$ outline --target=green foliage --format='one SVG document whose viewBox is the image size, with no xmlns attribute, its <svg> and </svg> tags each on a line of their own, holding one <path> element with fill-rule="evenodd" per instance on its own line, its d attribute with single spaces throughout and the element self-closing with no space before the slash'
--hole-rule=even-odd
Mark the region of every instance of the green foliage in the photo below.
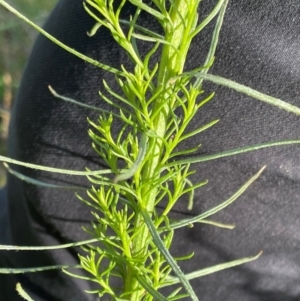
<svg viewBox="0 0 300 301">
<path fill-rule="evenodd" d="M 31 299 L 31 298 L 23 289 L 20 283 L 17 283 L 16 289 L 21 297 L 26 300 L 29 301 L 33 301 L 33 299 Z"/>
<path fill-rule="evenodd" d="M 84 229 L 92 236 L 94 240 L 62 246 L 67 247 L 81 244 L 85 255 L 79 255 L 81 267 L 87 271 L 90 276 L 85 277 L 70 273 L 67 266 L 54 268 L 63 268 L 67 274 L 97 283 L 98 287 L 93 293 L 116 300 L 146 301 L 155 300 L 178 300 L 188 296 L 193 300 L 198 300 L 189 280 L 256 259 L 259 255 L 221 264 L 184 275 L 179 266 L 180 260 L 189 260 L 194 254 L 188 254 L 180 258 L 173 258 L 169 251 L 176 229 L 200 222 L 231 229 L 235 225 L 226 225 L 206 219 L 234 202 L 259 176 L 263 172 L 264 167 L 228 199 L 219 205 L 193 218 L 180 221 L 170 221 L 169 214 L 174 206 L 185 195 L 189 196 L 191 208 L 195 190 L 201 188 L 206 182 L 192 183 L 189 178 L 195 171 L 191 168 L 192 164 L 251 151 L 270 146 L 300 143 L 299 140 L 272 142 L 200 157 L 190 157 L 178 160 L 179 156 L 193 154 L 198 148 L 179 150 L 182 142 L 187 140 L 215 125 L 219 120 L 214 120 L 192 131 L 187 131 L 188 126 L 199 110 L 212 98 L 214 94 L 204 97 L 202 86 L 203 79 L 223 85 L 299 115 L 299 109 L 287 103 L 231 81 L 207 73 L 213 62 L 218 39 L 228 0 L 220 0 L 208 16 L 202 20 L 198 19 L 198 7 L 201 0 L 152 0 L 151 6 L 140 0 L 122 0 L 115 3 L 111 0 L 85 0 L 84 9 L 94 18 L 96 23 L 88 35 L 94 35 L 104 27 L 108 29 L 118 45 L 126 52 L 132 63 L 131 69 L 122 65 L 116 69 L 93 60 L 79 53 L 57 40 L 11 7 L 5 1 L 0 0 L 1 4 L 61 47 L 86 61 L 114 74 L 118 88 L 113 90 L 104 79 L 104 91 L 99 92 L 101 99 L 111 105 L 114 112 L 107 111 L 82 104 L 77 101 L 57 94 L 53 88 L 49 87 L 52 94 L 59 99 L 99 111 L 100 115 L 97 121 L 88 120 L 91 127 L 89 133 L 94 149 L 102 160 L 107 164 L 108 169 L 100 171 L 71 171 L 39 166 L 1 157 L 4 162 L 55 172 L 88 177 L 91 187 L 87 192 L 85 197 L 78 195 L 79 199 L 92 208 L 91 227 Z M 217 18 L 209 51 L 202 67 L 186 72 L 185 65 L 188 51 L 194 37 Z M 141 12 L 148 14 L 156 20 L 161 28 L 160 34 L 137 24 Z M 14 175 L 30 183 L 57 189 L 83 189 L 76 187 L 61 187 L 37 181 L 14 172 Z M 135 6 L 135 13 L 126 20 L 120 18 L 122 10 L 129 3 Z M 149 52 L 143 55 L 139 52 L 137 40 L 141 40 L 151 45 Z M 169 296 L 165 297 L 161 294 L 161 288 L 172 285 L 178 285 Z M 22 273 L 30 270 L 7 269 L 1 273 Z M 115 124 L 121 121 L 122 127 L 118 133 L 114 133 Z M 159 61 L 152 63 L 153 54 L 160 55 Z M 2 248 L 13 250 L 19 247 L 7 246 Z M 156 209 L 164 201 L 164 210 Z M 42 249 L 37 247 L 24 247 L 28 250 Z M 30 269 L 34 272 L 44 268 Z M 119 283 L 118 287 L 113 287 L 113 283 Z M 54 246 L 47 249 L 61 247 Z"/>
<path fill-rule="evenodd" d="M 180 198 L 206 183 L 198 183 L 187 186 L 188 177 L 193 173 L 189 164 L 177 164 L 172 167 L 166 167 L 167 163 L 178 155 L 177 147 L 183 141 L 214 125 L 217 120 L 192 132 L 186 132 L 186 128 L 197 112 L 211 97 L 198 100 L 198 96 L 203 93 L 201 88 L 195 87 L 190 76 L 182 75 L 187 54 L 193 38 L 203 27 L 203 21 L 198 24 L 197 10 L 200 1 L 173 1 L 167 9 L 165 1 L 153 1 L 154 5 L 151 7 L 140 1 L 129 1 L 137 6 L 135 15 L 122 23 L 128 26 L 126 32 L 121 25 L 120 13 L 127 1 L 122 1 L 116 8 L 113 2 L 87 0 L 85 6 L 86 11 L 98 22 L 91 32 L 95 34 L 103 26 L 109 29 L 116 42 L 126 51 L 134 66 L 131 71 L 121 66 L 122 77 L 116 74 L 116 81 L 122 93 L 118 94 L 104 81 L 105 92 L 100 92 L 101 98 L 119 110 L 124 126 L 115 138 L 113 133 L 114 119 L 113 114 L 101 114 L 97 123 L 89 121 L 93 129 L 89 133 L 95 150 L 116 176 L 112 179 L 101 176 L 89 176 L 89 181 L 95 185 L 88 192 L 89 200 L 83 201 L 99 210 L 93 214 L 95 220 L 90 234 L 102 238 L 101 247 L 89 247 L 87 256 L 80 256 L 81 264 L 101 286 L 97 292 L 99 296 L 110 295 L 113 300 L 141 300 L 166 299 L 155 292 L 167 283 L 167 278 L 172 270 L 178 278 L 186 292 L 194 300 L 198 300 L 188 280 L 181 271 L 177 263 L 168 250 L 171 246 L 174 230 L 170 228 L 169 213 Z M 163 37 L 158 38 L 156 33 L 140 26 L 137 31 L 135 26 L 141 11 L 145 11 L 157 19 L 164 33 Z M 153 44 L 152 49 L 142 57 L 134 40 L 138 38 Z M 119 278 L 122 282 L 120 291 L 110 285 L 113 278 Z M 150 59 L 160 49 L 161 55 L 159 62 L 151 66 Z M 161 213 L 156 208 L 163 199 L 168 203 Z M 111 232 L 117 237 L 113 240 L 105 239 Z M 219 10 L 227 5 L 227 1 L 220 1 Z M 162 236 L 158 235 L 162 228 L 167 229 Z M 119 168 L 121 161 L 125 167 L 122 172 Z M 180 297 L 176 293 L 169 300 Z M 115 98 L 122 104 L 116 104 Z M 187 294 L 181 294 L 182 299 Z"/>
<path fill-rule="evenodd" d="M 181 197 L 202 186 L 205 182 L 188 185 L 188 177 L 194 172 L 190 170 L 190 164 L 175 163 L 172 167 L 166 166 L 170 162 L 174 162 L 174 158 L 181 154 L 176 149 L 181 142 L 192 137 L 214 125 L 218 119 L 191 132 L 186 132 L 186 128 L 197 112 L 212 96 L 198 100 L 203 91 L 192 80 L 191 76 L 183 74 L 187 53 L 193 38 L 212 20 L 212 15 L 198 24 L 197 10 L 200 1 L 173 1 L 167 9 L 165 1 L 154 1 L 152 8 L 139 1 L 129 1 L 137 6 L 135 15 L 128 20 L 120 20 L 119 16 L 126 1 L 122 1 L 118 7 L 113 7 L 113 1 L 108 2 L 87 0 L 84 8 L 98 22 L 90 33 L 95 34 L 103 26 L 109 29 L 116 42 L 126 51 L 134 66 L 131 71 L 121 66 L 122 77 L 116 74 L 116 81 L 122 93 L 112 90 L 104 80 L 105 93 L 101 91 L 100 95 L 103 100 L 118 108 L 124 125 L 117 136 L 113 135 L 114 119 L 113 114 L 101 114 L 97 123 L 89 121 L 93 129 L 89 131 L 95 150 L 116 176 L 112 179 L 101 176 L 89 176 L 89 181 L 95 185 L 88 192 L 89 199 L 83 201 L 99 211 L 93 213 L 95 221 L 92 228 L 89 232 L 95 237 L 103 239 L 100 247 L 89 247 L 87 256 L 80 256 L 81 264 L 101 286 L 96 292 L 99 296 L 110 295 L 113 300 L 165 300 L 164 296 L 158 295 L 157 290 L 169 283 L 168 276 L 173 271 L 187 294 L 178 295 L 176 290 L 168 300 L 183 298 L 189 295 L 192 300 L 198 300 L 188 280 L 181 271 L 177 263 L 168 250 L 171 246 L 174 230 L 170 225 L 168 214 Z M 139 15 L 142 10 L 157 18 L 165 35 L 160 37 L 149 29 L 135 26 Z M 152 48 L 143 58 L 138 50 L 135 39 L 140 39 L 154 44 Z M 110 285 L 112 278 L 120 278 L 122 284 L 120 291 Z M 151 66 L 150 59 L 160 49 L 161 55 L 159 62 Z M 227 1 L 220 1 L 213 14 L 226 7 Z M 161 214 L 156 208 L 162 200 L 168 202 Z M 117 237 L 113 240 L 105 239 L 111 232 Z M 126 33 L 120 24 L 126 24 L 128 27 Z M 126 166 L 120 171 L 120 161 Z M 191 153 L 191 150 L 186 150 L 184 154 Z M 124 104 L 116 104 L 115 99 Z M 98 14 L 91 10 L 92 6 Z M 163 228 L 164 234 L 160 235 Z"/>
</svg>

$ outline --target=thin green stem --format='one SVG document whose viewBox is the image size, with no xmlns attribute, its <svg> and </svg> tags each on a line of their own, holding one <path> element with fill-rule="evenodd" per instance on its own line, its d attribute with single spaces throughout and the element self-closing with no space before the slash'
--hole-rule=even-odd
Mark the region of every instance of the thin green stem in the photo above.
<svg viewBox="0 0 300 301">
<path fill-rule="evenodd" d="M 164 87 L 165 91 L 156 101 L 153 108 L 153 112 L 159 112 L 153 122 L 153 129 L 158 138 L 163 138 L 165 135 L 170 116 L 173 118 L 172 114 L 170 115 L 169 104 L 171 101 L 165 101 L 170 97 L 174 98 L 175 96 L 171 96 L 171 91 L 168 91 L 168 83 L 171 78 L 182 73 L 186 57 L 191 41 L 191 33 L 194 29 L 197 17 L 197 8 L 200 1 L 195 1 L 189 4 L 186 0 L 177 0 L 172 3 L 168 17 L 166 18 L 165 35 L 165 43 L 163 47 L 158 74 L 158 81 L 157 91 Z M 147 161 L 141 173 L 141 179 L 143 179 L 143 187 L 140 199 L 141 207 L 145 209 L 151 216 L 154 208 L 158 188 L 147 184 L 159 177 L 160 173 L 157 169 L 161 160 L 163 145 L 162 139 L 153 138 L 149 138 L 149 142 L 152 153 L 152 159 Z M 138 229 L 138 233 L 135 237 L 132 245 L 133 253 L 138 253 L 142 250 L 146 250 L 146 242 L 149 234 L 149 230 L 145 224 L 145 217 L 139 212 L 137 214 L 134 227 Z M 131 301 L 139 301 L 139 294 L 135 293 L 131 295 Z M 125 287 L 125 289 L 131 290 L 137 285 L 133 282 L 131 287 Z M 136 271 L 129 271 L 128 276 L 132 280 L 132 275 Z M 161 102 L 165 104 L 161 108 Z"/>
<path fill-rule="evenodd" d="M 47 38 L 62 48 L 83 60 L 91 64 L 110 72 L 120 76 L 125 76 L 123 72 L 110 66 L 104 64 L 90 58 L 70 47 L 66 45 L 48 33 L 40 27 L 20 13 L 11 6 L 6 2 L 2 0 L 0 0 L 0 4 L 18 17 L 34 28 L 42 34 Z"/>
</svg>

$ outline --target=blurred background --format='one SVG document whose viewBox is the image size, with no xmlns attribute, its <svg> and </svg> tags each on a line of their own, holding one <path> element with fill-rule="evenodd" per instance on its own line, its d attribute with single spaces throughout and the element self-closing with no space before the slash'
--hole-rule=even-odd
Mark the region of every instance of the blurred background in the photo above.
<svg viewBox="0 0 300 301">
<path fill-rule="evenodd" d="M 9 134 L 8 129 L 11 108 L 22 76 L 22 72 L 24 68 L 32 46 L 38 33 L 35 30 L 13 15 L 0 5 L 0 155 L 6 155 L 6 142 Z M 8 3 L 31 20 L 42 26 L 55 4 L 59 0 L 49 0 L 45 1 L 35 0 L 7 0 Z M 0 164 L 0 187 L 4 186 L 6 181 L 5 170 L 2 164 Z"/>
</svg>

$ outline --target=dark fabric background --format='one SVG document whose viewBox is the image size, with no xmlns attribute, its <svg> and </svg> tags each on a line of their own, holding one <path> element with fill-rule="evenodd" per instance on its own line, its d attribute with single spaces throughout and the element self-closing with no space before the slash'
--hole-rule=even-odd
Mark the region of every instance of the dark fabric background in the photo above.
<svg viewBox="0 0 300 301">
<path fill-rule="evenodd" d="M 195 250 L 195 256 L 191 261 L 183 263 L 182 268 L 186 272 L 242 257 L 254 255 L 263 250 L 261 258 L 254 262 L 195 280 L 191 282 L 202 301 L 220 300 L 225 301 L 295 301 L 300 299 L 300 185 L 299 146 L 295 145 L 262 150 L 246 154 L 195 165 L 197 172 L 191 179 L 195 182 L 209 178 L 209 184 L 196 191 L 195 204 L 191 214 L 196 215 L 226 199 L 265 164 L 268 168 L 237 202 L 218 214 L 214 219 L 226 223 L 236 223 L 236 230 L 225 230 L 197 223 L 193 228 L 177 229 L 171 253 L 175 255 L 184 255 Z M 62 168 L 82 170 L 86 167 L 94 170 L 100 167 L 97 156 L 93 151 L 87 133 L 88 127 L 87 116 L 96 121 L 96 113 L 54 98 L 46 88 L 49 84 L 59 93 L 85 103 L 105 107 L 98 94 L 104 77 L 113 87 L 114 81 L 113 76 L 71 55 L 41 36 L 36 41 L 28 62 L 14 107 L 10 129 L 9 156 L 22 161 Z M 231 0 L 227 11 L 215 62 L 211 72 L 231 79 L 299 106 L 300 62 L 300 4 L 298 0 L 281 1 L 277 0 Z M 202 109 L 192 123 L 192 129 L 218 118 L 222 119 L 216 126 L 200 134 L 184 147 L 190 147 L 202 143 L 199 154 L 207 154 L 258 143 L 300 137 L 300 118 L 288 113 L 227 89 L 204 83 L 205 93 L 216 92 L 214 99 Z M 2 243 L 18 245 L 49 245 L 85 239 L 86 235 L 81 229 L 81 225 L 87 225 L 90 219 L 90 209 L 77 200 L 73 192 L 35 187 L 9 176 L 8 183 L 8 227 L 3 217 L 3 227 L 9 230 L 9 235 L 3 234 Z M 81 1 L 61 0 L 45 25 L 45 29 L 67 45 L 100 61 L 117 68 L 128 59 L 106 31 L 101 29 L 95 37 L 88 38 L 86 33 L 95 23 L 84 11 Z M 82 291 L 89 288 L 89 284 L 69 277 L 58 271 L 43 273 L 36 273 L 19 276 L 0 276 L 0 300 L 21 300 L 14 291 L 15 283 L 19 280 L 36 301 L 77 301 L 93 300 L 91 295 L 87 295 Z M 76 263 L 77 249 L 48 252 L 0 252 L 1 266 L 20 267 Z M 199 66 L 204 62 L 213 26 L 209 26 L 192 44 L 186 70 Z M 57 175 L 16 167 L 19 171 L 35 178 L 53 183 L 87 185 L 85 178 Z M 202 0 L 200 18 L 204 17 L 217 1 Z M 182 213 L 173 214 L 177 218 L 185 217 L 187 200 L 183 199 L 176 209 Z M 158 27 L 146 15 L 142 22 L 145 26 Z M 132 8 L 128 6 L 123 13 L 128 15 Z M 141 44 L 142 50 L 148 46 Z"/>
</svg>

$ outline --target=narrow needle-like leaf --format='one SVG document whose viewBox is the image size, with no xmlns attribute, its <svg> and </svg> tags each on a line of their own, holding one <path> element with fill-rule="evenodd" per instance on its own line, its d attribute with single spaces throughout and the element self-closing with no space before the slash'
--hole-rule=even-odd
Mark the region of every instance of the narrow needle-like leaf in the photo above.
<svg viewBox="0 0 300 301">
<path fill-rule="evenodd" d="M 33 178 L 29 177 L 10 168 L 8 164 L 7 163 L 3 163 L 4 167 L 6 168 L 8 172 L 21 180 L 27 183 L 32 184 L 38 186 L 49 188 L 57 189 L 76 190 L 76 191 L 81 190 L 85 190 L 85 192 L 87 188 L 76 186 L 64 186 L 53 184 L 48 183 L 41 181 L 39 181 Z"/>
<path fill-rule="evenodd" d="M 199 223 L 201 223 L 215 226 L 216 227 L 227 229 L 230 229 L 231 230 L 235 228 L 235 225 L 233 224 L 226 224 L 214 221 L 208 220 L 199 220 Z"/>
<path fill-rule="evenodd" d="M 162 21 L 163 21 L 167 18 L 165 16 L 158 11 L 147 5 L 142 2 L 143 1 L 137 0 L 129 0 L 132 4 L 138 7 L 142 10 L 143 10 L 152 15 L 158 19 Z"/>
<path fill-rule="evenodd" d="M 256 256 L 244 258 L 232 261 L 214 266 L 190 273 L 185 275 L 188 280 L 190 280 L 204 276 L 217 272 L 233 267 L 253 261 L 257 259 L 261 256 L 262 252 L 261 252 L 256 255 Z M 162 287 L 173 285 L 181 282 L 180 281 L 177 277 L 172 277 L 170 276 L 165 280 L 169 282 L 167 283 L 162 285 Z"/>
<path fill-rule="evenodd" d="M 139 282 L 144 288 L 148 293 L 154 297 L 154 300 L 163 301 L 168 301 L 168 299 L 167 299 L 156 290 L 141 276 L 137 275 L 136 277 Z"/>
<path fill-rule="evenodd" d="M 267 166 L 264 166 L 253 176 L 236 192 L 228 199 L 224 202 L 213 208 L 195 217 L 189 219 L 185 219 L 178 222 L 175 222 L 166 227 L 165 230 L 170 229 L 175 229 L 190 225 L 201 220 L 206 218 L 220 211 L 225 208 L 236 200 L 239 196 L 243 194 L 252 183 L 259 177 L 266 167 Z"/>
<path fill-rule="evenodd" d="M 6 2 L 2 0 L 0 0 L 0 5 L 4 6 L 4 7 L 19 18 L 21 19 L 34 28 L 42 34 L 47 38 L 59 46 L 72 54 L 89 63 L 105 70 L 120 76 L 124 76 L 123 72 L 119 70 L 99 62 L 90 58 L 70 47 L 61 42 L 30 20 L 16 10 Z"/>
<path fill-rule="evenodd" d="M 28 301 L 35 301 L 25 292 L 20 283 L 17 283 L 16 288 L 17 291 L 22 298 Z"/>
<path fill-rule="evenodd" d="M 59 94 L 49 85 L 48 87 L 53 96 L 60 99 L 82 107 L 92 110 L 100 112 L 105 114 L 112 115 L 120 119 L 122 119 L 120 115 L 116 114 L 111 111 L 103 110 L 105 109 L 100 108 L 85 104 L 70 98 Z"/>
<path fill-rule="evenodd" d="M 0 156 L 0 161 L 17 165 L 22 166 L 33 169 L 45 171 L 55 173 L 66 174 L 79 176 L 98 175 L 106 174 L 110 174 L 113 172 L 110 170 L 88 171 L 78 171 L 62 169 L 50 167 L 34 164 L 24 162 L 12 159 L 4 156 Z"/>
<path fill-rule="evenodd" d="M 30 268 L 0 268 L 0 274 L 19 274 L 26 273 L 39 272 L 49 270 L 63 269 L 70 268 L 81 268 L 81 265 L 55 265 L 53 266 L 38 267 Z"/>
<path fill-rule="evenodd" d="M 139 151 L 135 162 L 133 163 L 132 167 L 125 172 L 119 174 L 115 177 L 114 182 L 115 183 L 119 182 L 120 181 L 126 180 L 134 176 L 134 175 L 140 166 L 145 156 L 147 149 L 147 144 L 148 136 L 144 133 L 143 132 L 139 145 Z"/>
<path fill-rule="evenodd" d="M 236 91 L 247 95 L 254 98 L 270 104 L 287 111 L 295 114 L 300 115 L 300 108 L 297 107 L 282 100 L 268 95 L 260 92 L 244 85 L 238 83 L 234 81 L 218 76 L 211 74 L 206 74 L 199 72 L 195 75 L 195 76 L 222 86 L 224 86 L 232 89 Z"/>
<path fill-rule="evenodd" d="M 227 5 L 229 1 L 230 0 L 225 0 L 219 13 L 216 24 L 214 29 L 212 38 L 209 50 L 205 61 L 203 65 L 204 66 L 209 66 L 208 68 L 204 68 L 200 71 L 205 74 L 209 71 L 210 64 L 214 59 L 215 54 L 217 47 L 219 39 L 219 37 L 223 22 L 226 10 Z M 198 88 L 201 86 L 203 79 L 199 77 L 200 78 L 197 78 L 193 86 Z"/>
<path fill-rule="evenodd" d="M 254 151 L 265 148 L 277 146 L 282 146 L 294 144 L 300 144 L 300 140 L 289 140 L 285 141 L 270 142 L 254 145 L 240 148 L 226 151 L 219 153 L 210 155 L 202 156 L 191 156 L 188 158 L 171 162 L 165 165 L 168 167 L 186 164 L 190 164 L 203 162 L 210 161 L 221 158 L 232 156 L 249 152 Z"/>
<path fill-rule="evenodd" d="M 195 29 L 193 33 L 193 36 L 195 36 L 207 26 L 219 12 L 222 7 L 225 9 L 226 9 L 226 7 L 228 0 L 219 0 L 219 1 L 212 11 L 210 13 Z"/>
<path fill-rule="evenodd" d="M 62 249 L 73 247 L 80 246 L 92 243 L 98 242 L 104 239 L 98 238 L 97 239 L 93 239 L 81 241 L 79 242 L 64 244 L 52 246 L 18 246 L 4 245 L 0 245 L 0 250 L 11 250 L 20 251 L 24 250 L 35 251 L 47 250 Z M 113 239 L 113 238 L 114 237 L 110 238 Z"/>
<path fill-rule="evenodd" d="M 158 233 L 153 223 L 149 214 L 146 209 L 142 208 L 141 209 L 141 213 L 148 228 L 153 238 L 153 240 L 155 244 L 159 249 L 164 257 L 171 267 L 181 283 L 193 301 L 198 301 L 198 298 L 195 293 L 189 282 L 174 259 L 165 246 Z"/>
</svg>

